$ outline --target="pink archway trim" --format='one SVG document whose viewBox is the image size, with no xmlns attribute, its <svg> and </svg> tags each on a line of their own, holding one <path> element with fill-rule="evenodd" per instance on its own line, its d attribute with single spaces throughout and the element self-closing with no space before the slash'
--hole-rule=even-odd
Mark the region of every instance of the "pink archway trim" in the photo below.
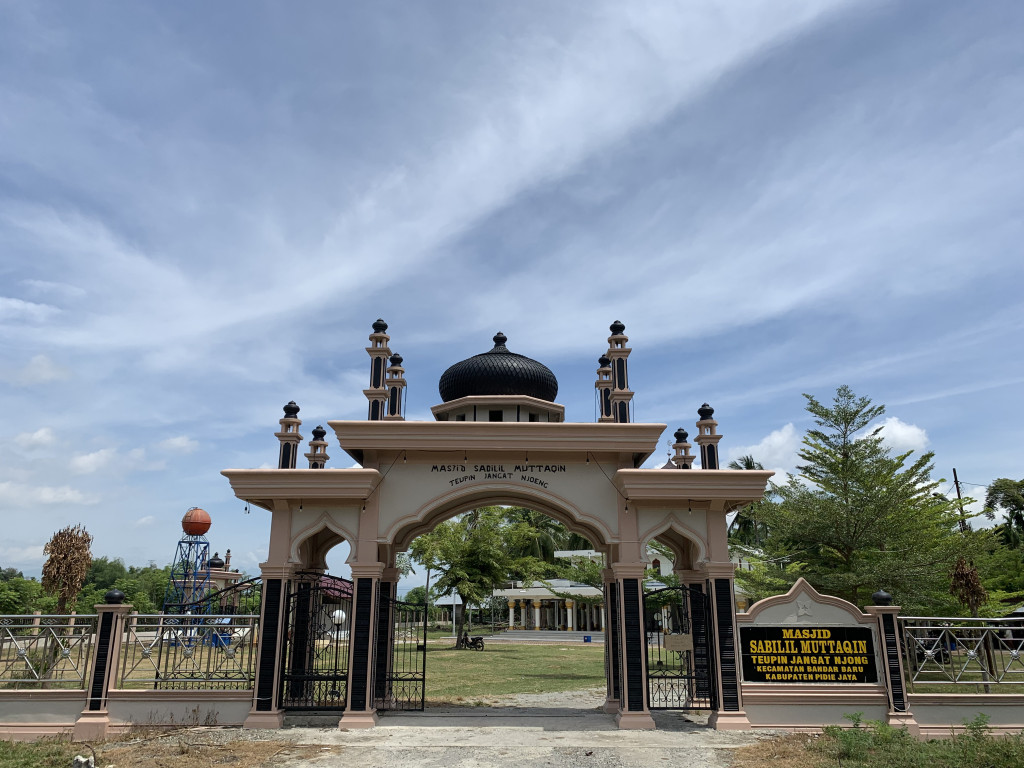
<svg viewBox="0 0 1024 768">
<path fill-rule="evenodd" d="M 334 520 L 328 513 L 324 512 L 312 523 L 292 534 L 292 538 L 289 553 L 289 563 L 300 563 L 299 549 L 306 540 L 326 529 L 331 531 L 343 539 L 351 543 L 357 540 L 356 536 Z M 350 553 L 349 560 L 353 559 Z"/>
<path fill-rule="evenodd" d="M 808 582 L 801 576 L 786 594 L 773 596 L 760 600 L 752 606 L 748 612 L 737 614 L 738 621 L 745 623 L 755 622 L 759 614 L 764 611 L 776 606 L 796 603 L 799 598 L 810 599 L 820 604 L 831 605 L 850 614 L 852 618 L 862 623 L 876 623 L 876 618 L 864 613 L 854 604 L 835 596 L 821 594 Z"/>
<path fill-rule="evenodd" d="M 640 537 L 642 552 L 646 552 L 648 544 L 656 537 L 670 530 L 674 531 L 678 534 L 692 543 L 695 547 L 696 551 L 694 559 L 694 563 L 708 560 L 707 545 L 705 537 L 679 520 L 673 513 L 668 513 L 659 522 L 642 533 Z"/>
<path fill-rule="evenodd" d="M 384 534 L 387 542 L 392 543 L 400 550 L 407 548 L 412 539 L 440 522 L 461 512 L 484 505 L 503 504 L 526 506 L 549 515 L 563 523 L 571 530 L 589 538 L 597 548 L 604 548 L 618 540 L 603 521 L 585 513 L 563 497 L 546 491 L 531 489 L 525 489 L 521 486 L 497 482 L 490 484 L 485 488 L 457 489 L 430 499 L 414 512 L 399 518 Z"/>
</svg>

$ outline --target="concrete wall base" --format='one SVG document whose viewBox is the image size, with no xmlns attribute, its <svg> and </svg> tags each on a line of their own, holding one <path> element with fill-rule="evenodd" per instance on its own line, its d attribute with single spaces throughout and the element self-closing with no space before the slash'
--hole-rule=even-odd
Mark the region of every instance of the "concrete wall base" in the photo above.
<svg viewBox="0 0 1024 768">
<path fill-rule="evenodd" d="M 6 724 L 0 725 L 0 739 L 9 741 L 30 742 L 40 739 L 73 735 L 74 723 L 61 724 L 49 723 L 19 723 L 17 724 Z"/>
<path fill-rule="evenodd" d="M 654 730 L 656 727 L 654 720 L 648 712 L 619 712 L 615 718 L 616 723 L 619 729 L 628 730 Z"/>
<path fill-rule="evenodd" d="M 284 717 L 284 713 L 281 709 L 273 711 L 251 711 L 244 722 L 242 727 L 246 729 L 279 729 L 283 727 Z"/>
<path fill-rule="evenodd" d="M 106 738 L 110 723 L 109 713 L 105 710 L 85 711 L 80 715 L 73 728 L 73 741 L 100 741 Z"/>
<path fill-rule="evenodd" d="M 602 707 L 602 711 L 608 714 L 616 714 L 620 711 L 621 705 L 619 700 L 613 699 L 606 699 L 606 700 Z"/>
<path fill-rule="evenodd" d="M 752 726 L 745 712 L 741 710 L 734 712 L 715 711 L 709 716 L 708 725 L 717 730 L 749 730 Z"/>
<path fill-rule="evenodd" d="M 345 712 L 342 717 L 339 723 L 339 728 L 344 729 L 363 729 L 376 727 L 378 722 L 378 718 L 375 710 L 367 712 Z"/>
<path fill-rule="evenodd" d="M 888 715 L 888 724 L 895 728 L 905 728 L 911 736 L 921 739 L 921 729 L 911 712 L 890 712 Z"/>
</svg>

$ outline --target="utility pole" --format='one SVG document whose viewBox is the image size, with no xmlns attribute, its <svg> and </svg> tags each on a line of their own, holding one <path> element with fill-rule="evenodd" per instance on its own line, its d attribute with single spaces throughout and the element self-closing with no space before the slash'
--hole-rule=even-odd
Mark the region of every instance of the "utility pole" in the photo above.
<svg viewBox="0 0 1024 768">
<path fill-rule="evenodd" d="M 966 521 L 966 515 L 963 507 L 961 491 L 956 468 L 953 468 L 954 483 L 958 499 L 961 514 L 961 518 L 959 523 L 961 532 L 966 532 L 969 527 Z"/>
</svg>

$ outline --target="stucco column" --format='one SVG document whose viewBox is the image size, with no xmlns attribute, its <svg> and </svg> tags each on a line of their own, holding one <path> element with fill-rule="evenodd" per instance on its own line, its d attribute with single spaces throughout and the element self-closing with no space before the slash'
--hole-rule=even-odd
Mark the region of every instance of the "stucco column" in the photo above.
<svg viewBox="0 0 1024 768">
<path fill-rule="evenodd" d="M 642 583 L 645 566 L 643 562 L 613 563 L 612 569 L 617 590 L 614 601 L 608 600 L 614 615 L 618 614 L 618 627 L 612 619 L 612 632 L 618 636 L 620 644 L 621 674 L 620 707 L 615 719 L 620 729 L 655 729 L 655 724 L 649 710 L 647 680 L 647 641 L 644 623 L 644 600 Z"/>
<path fill-rule="evenodd" d="M 371 685 L 374 676 L 373 661 L 373 649 L 374 629 L 377 610 L 377 592 L 384 570 L 384 563 L 352 564 L 352 575 L 354 586 L 352 602 L 353 617 L 349 645 L 349 682 L 347 694 L 346 708 L 338 727 L 349 728 L 367 728 L 376 726 L 377 720 Z"/>
<path fill-rule="evenodd" d="M 571 632 L 575 630 L 575 604 L 573 600 L 565 600 L 567 619 L 567 631 Z"/>
<path fill-rule="evenodd" d="M 610 714 L 617 713 L 620 708 L 622 673 L 620 635 L 611 629 L 618 626 L 618 613 L 613 611 L 612 620 L 604 627 L 607 683 L 606 690 L 606 700 L 602 710 Z M 602 570 L 602 577 L 604 585 L 604 600 L 611 605 L 617 604 L 618 587 L 611 569 L 607 568 Z M 596 610 L 591 610 L 592 617 L 596 614 Z M 597 609 L 596 605 L 591 609 Z"/>
<path fill-rule="evenodd" d="M 528 616 L 528 600 L 523 600 L 519 602 L 520 606 L 521 624 L 522 629 L 524 630 L 528 629 L 529 625 Z"/>
<path fill-rule="evenodd" d="M 734 592 L 735 565 L 730 562 L 708 562 L 704 569 L 708 578 L 710 605 L 712 613 L 715 652 L 717 656 L 718 709 L 709 716 L 709 725 L 719 730 L 733 730 L 749 728 L 749 722 L 743 709 L 739 678 L 739 649 Z"/>
<path fill-rule="evenodd" d="M 883 675 L 889 700 L 888 723 L 895 727 L 906 727 L 912 735 L 919 736 L 920 728 L 910 709 L 904 683 L 905 679 L 904 672 L 902 647 L 903 639 L 900 635 L 897 618 L 901 607 L 891 605 L 892 600 L 891 595 L 881 590 L 872 596 L 877 605 L 865 607 L 865 612 L 875 617 L 878 622 L 878 636 L 884 661 Z"/>
<path fill-rule="evenodd" d="M 394 653 L 394 602 L 397 592 L 397 585 L 400 575 L 396 567 L 388 567 L 383 570 L 378 589 L 378 601 L 375 626 L 374 695 L 377 702 L 390 695 L 388 680 L 392 667 Z"/>
<path fill-rule="evenodd" d="M 108 603 L 94 606 L 97 613 L 97 632 L 88 682 L 86 706 L 75 722 L 73 734 L 75 740 L 99 741 L 105 738 L 110 722 L 107 707 L 107 695 L 116 680 L 123 637 L 125 616 L 132 610 L 133 606 L 111 602 L 124 599 L 124 595 L 118 590 L 111 589 L 105 596 Z"/>
<path fill-rule="evenodd" d="M 243 724 L 243 728 L 281 728 L 283 724 L 283 711 L 280 706 L 279 693 L 280 689 L 282 650 L 286 624 L 286 592 L 288 583 L 294 573 L 291 565 L 276 565 L 266 562 L 261 565 L 262 590 L 253 706 Z M 272 541 L 275 533 L 272 526 Z M 275 522 L 279 518 L 275 512 Z"/>
<path fill-rule="evenodd" d="M 605 603 L 597 605 L 596 615 L 597 631 L 603 630 L 607 625 L 607 620 Z"/>
<path fill-rule="evenodd" d="M 514 630 L 515 626 L 515 609 L 516 603 L 512 600 L 507 600 L 508 612 L 508 630 Z"/>
<path fill-rule="evenodd" d="M 541 630 L 541 612 L 540 614 L 541 602 L 538 600 L 533 600 L 532 604 L 534 611 L 534 630 Z"/>
</svg>

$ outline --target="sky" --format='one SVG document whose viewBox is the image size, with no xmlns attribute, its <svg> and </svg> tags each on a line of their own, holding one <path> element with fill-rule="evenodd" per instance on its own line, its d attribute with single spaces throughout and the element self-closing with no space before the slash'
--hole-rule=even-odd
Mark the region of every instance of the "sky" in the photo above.
<svg viewBox="0 0 1024 768">
<path fill-rule="evenodd" d="M 370 324 L 382 316 L 407 371 L 409 417 L 428 420 L 445 367 L 489 348 L 496 330 L 508 335 L 508 348 L 546 363 L 557 376 L 567 421 L 594 421 L 594 374 L 613 319 L 627 325 L 635 420 L 670 425 L 650 466 L 663 464 L 673 429 L 692 426 L 702 401 L 714 405 L 725 459 L 751 453 L 768 468 L 794 472 L 802 434 L 811 425 L 802 392 L 827 402 L 842 384 L 886 407 L 883 433 L 895 450 L 935 451 L 935 475 L 951 491 L 953 466 L 976 498 L 995 477 L 1021 478 L 1024 186 L 1024 5 L 1019 2 L 756 0 L 740 3 L 551 2 L 409 3 L 116 2 L 31 4 L 0 0 L 0 408 L 6 416 L 0 428 L 0 565 L 38 575 L 48 537 L 64 525 L 82 523 L 94 536 L 93 553 L 137 564 L 170 562 L 186 509 L 200 505 L 212 514 L 211 545 L 251 574 L 266 555 L 270 514 L 234 499 L 221 468 L 274 466 L 281 406 L 295 399 L 306 433 L 331 419 L 365 419 Z M 352 463 L 334 441 L 331 465 Z"/>
</svg>

